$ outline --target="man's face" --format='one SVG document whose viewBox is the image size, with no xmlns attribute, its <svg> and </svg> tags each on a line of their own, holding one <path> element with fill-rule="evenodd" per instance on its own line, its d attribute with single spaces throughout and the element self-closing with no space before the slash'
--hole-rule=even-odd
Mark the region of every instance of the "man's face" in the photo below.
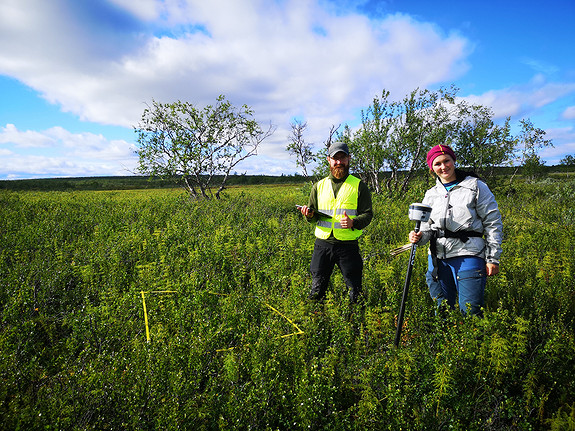
<svg viewBox="0 0 575 431">
<path fill-rule="evenodd" d="M 349 172 L 349 168 L 350 156 L 341 151 L 337 153 L 332 157 L 327 157 L 328 161 L 330 165 L 330 171 L 335 178 L 340 179 L 346 176 Z"/>
</svg>

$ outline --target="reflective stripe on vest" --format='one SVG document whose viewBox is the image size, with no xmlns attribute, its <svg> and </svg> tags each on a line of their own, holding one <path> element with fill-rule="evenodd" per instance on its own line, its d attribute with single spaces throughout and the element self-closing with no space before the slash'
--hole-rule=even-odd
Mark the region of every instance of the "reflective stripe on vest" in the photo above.
<svg viewBox="0 0 575 431">
<path fill-rule="evenodd" d="M 357 217 L 357 210 L 360 180 L 352 175 L 349 175 L 338 191 L 337 199 L 334 195 L 331 179 L 325 178 L 319 182 L 317 188 L 318 210 L 323 213 L 333 215 L 329 218 L 320 216 L 316 224 L 315 236 L 321 239 L 326 239 L 330 237 L 332 230 L 335 238 L 339 240 L 355 240 L 361 236 L 363 230 L 355 229 L 343 229 L 340 222 L 343 217 L 344 211 L 350 219 Z"/>
</svg>

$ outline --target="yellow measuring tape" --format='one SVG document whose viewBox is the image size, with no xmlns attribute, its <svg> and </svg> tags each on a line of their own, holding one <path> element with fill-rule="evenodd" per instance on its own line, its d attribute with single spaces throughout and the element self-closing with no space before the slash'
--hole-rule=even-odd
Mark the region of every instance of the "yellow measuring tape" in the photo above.
<svg viewBox="0 0 575 431">
<path fill-rule="evenodd" d="M 142 302 L 143 306 L 145 328 L 146 334 L 146 338 L 148 343 L 151 341 L 147 309 L 145 299 L 145 294 L 159 294 L 174 293 L 178 293 L 177 291 L 169 290 L 165 290 L 163 291 L 141 291 Z M 285 338 L 293 336 L 298 335 L 304 334 L 304 332 L 290 319 L 268 303 L 264 302 L 265 307 L 266 306 L 290 323 L 297 331 L 277 337 L 278 338 Z M 234 349 L 239 346 L 233 346 L 235 347 L 221 349 L 217 349 L 216 352 L 228 351 Z M 223 296 L 228 296 L 230 295 L 212 292 L 207 292 L 214 295 Z"/>
<path fill-rule="evenodd" d="M 148 293 L 161 293 L 159 294 L 168 293 L 177 293 L 177 291 L 172 291 L 166 290 L 164 291 L 152 291 L 144 292 L 146 291 L 141 291 L 142 301 L 144 314 L 144 318 L 146 334 L 147 342 L 151 341 L 149 329 L 148 316 L 146 304 L 145 299 L 145 294 Z"/>
<path fill-rule="evenodd" d="M 280 316 L 287 320 L 296 330 L 297 328 L 297 332 L 294 332 L 277 337 L 275 338 L 287 338 L 295 335 L 299 335 L 304 334 L 304 331 L 303 331 L 291 320 L 286 316 L 270 305 L 264 302 L 264 306 L 265 305 Z M 228 348 L 218 349 L 217 348 L 216 352 L 230 351 L 234 349 L 239 346 L 236 346 Z"/>
</svg>

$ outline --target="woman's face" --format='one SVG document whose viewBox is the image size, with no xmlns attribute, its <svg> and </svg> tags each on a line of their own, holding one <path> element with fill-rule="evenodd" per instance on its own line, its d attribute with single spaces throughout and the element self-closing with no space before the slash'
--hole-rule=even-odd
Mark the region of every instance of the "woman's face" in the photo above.
<svg viewBox="0 0 575 431">
<path fill-rule="evenodd" d="M 434 159 L 432 164 L 432 168 L 435 174 L 441 179 L 442 183 L 446 183 L 451 182 L 456 180 L 455 165 L 453 160 L 451 156 L 447 155 L 440 155 Z"/>
</svg>

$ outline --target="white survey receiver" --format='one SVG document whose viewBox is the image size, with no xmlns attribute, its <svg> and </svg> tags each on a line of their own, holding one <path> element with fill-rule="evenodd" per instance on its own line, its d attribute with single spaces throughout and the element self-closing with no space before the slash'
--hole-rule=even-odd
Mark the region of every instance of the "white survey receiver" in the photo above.
<svg viewBox="0 0 575 431">
<path fill-rule="evenodd" d="M 421 203 L 414 203 L 409 206 L 409 211 L 408 215 L 410 220 L 418 222 L 427 222 L 430 217 L 432 208 L 428 205 Z"/>
</svg>

